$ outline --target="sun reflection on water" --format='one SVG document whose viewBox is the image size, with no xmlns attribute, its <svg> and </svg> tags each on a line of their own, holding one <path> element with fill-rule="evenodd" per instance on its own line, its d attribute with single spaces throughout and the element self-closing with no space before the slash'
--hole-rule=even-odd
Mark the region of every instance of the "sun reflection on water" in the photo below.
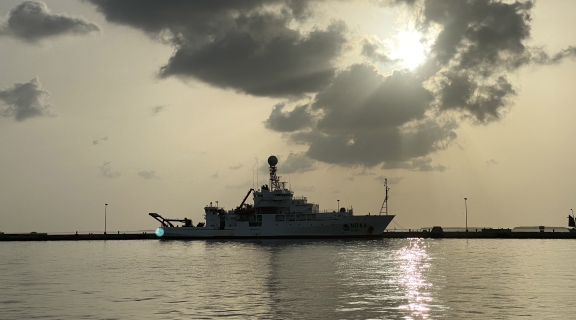
<svg viewBox="0 0 576 320">
<path fill-rule="evenodd" d="M 399 309 L 404 310 L 411 314 L 406 319 L 412 319 L 416 318 L 425 319 L 429 318 L 430 308 L 430 304 L 433 300 L 429 290 L 432 285 L 426 275 L 430 264 L 429 262 L 430 258 L 426 249 L 426 243 L 419 239 L 411 241 L 407 246 L 396 251 L 396 258 L 399 264 L 399 273 L 397 279 L 398 283 L 404 290 L 407 303 L 400 306 Z"/>
</svg>

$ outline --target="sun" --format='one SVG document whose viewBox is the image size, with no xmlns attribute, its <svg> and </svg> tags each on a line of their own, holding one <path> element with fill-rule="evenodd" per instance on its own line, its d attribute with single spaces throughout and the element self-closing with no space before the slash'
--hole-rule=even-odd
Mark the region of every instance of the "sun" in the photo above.
<svg viewBox="0 0 576 320">
<path fill-rule="evenodd" d="M 393 45 L 394 49 L 391 55 L 391 59 L 401 60 L 406 68 L 413 69 L 423 63 L 426 57 L 425 50 L 425 46 L 422 42 L 422 37 L 419 32 L 402 30 L 394 38 Z"/>
</svg>

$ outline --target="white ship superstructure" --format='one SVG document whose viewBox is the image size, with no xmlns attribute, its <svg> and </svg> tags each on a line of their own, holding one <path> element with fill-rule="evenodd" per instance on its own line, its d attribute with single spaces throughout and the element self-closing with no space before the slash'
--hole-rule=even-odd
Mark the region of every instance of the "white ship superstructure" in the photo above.
<svg viewBox="0 0 576 320">
<path fill-rule="evenodd" d="M 318 204 L 308 203 L 307 197 L 295 197 L 292 191 L 285 186 L 286 182 L 280 182 L 280 177 L 276 175 L 278 159 L 272 155 L 268 160 L 270 167 L 270 185 L 264 185 L 258 190 L 250 189 L 243 201 L 236 209 L 227 211 L 223 208 L 211 204 L 205 207 L 205 222 L 194 227 L 190 219 L 166 219 L 156 213 L 149 214 L 163 225 L 155 231 L 158 236 L 164 238 L 295 238 L 332 237 L 367 237 L 381 235 L 394 217 L 393 215 L 369 215 L 355 216 L 352 208 L 340 208 L 331 212 L 320 212 Z M 253 205 L 245 203 L 251 192 L 253 196 Z M 175 226 L 173 222 L 182 223 Z"/>
</svg>

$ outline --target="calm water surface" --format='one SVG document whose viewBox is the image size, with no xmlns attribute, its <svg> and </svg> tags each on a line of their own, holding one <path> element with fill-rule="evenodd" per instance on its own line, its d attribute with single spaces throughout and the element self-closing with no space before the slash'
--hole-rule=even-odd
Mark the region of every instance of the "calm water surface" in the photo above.
<svg viewBox="0 0 576 320">
<path fill-rule="evenodd" d="M 209 319 L 213 318 L 298 319 L 511 319 L 519 318 L 546 319 L 567 319 L 576 317 L 576 240 L 400 239 L 384 239 L 371 241 L 307 240 L 223 241 L 156 241 L 0 242 L 0 319 Z"/>
</svg>

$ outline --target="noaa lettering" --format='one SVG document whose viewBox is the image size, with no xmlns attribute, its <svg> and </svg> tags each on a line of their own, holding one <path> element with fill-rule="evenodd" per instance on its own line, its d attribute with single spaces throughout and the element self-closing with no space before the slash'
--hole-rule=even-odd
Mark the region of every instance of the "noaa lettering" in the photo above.
<svg viewBox="0 0 576 320">
<path fill-rule="evenodd" d="M 350 224 L 351 228 L 365 228 L 368 226 L 364 223 L 352 223 Z"/>
<path fill-rule="evenodd" d="M 348 224 L 344 224 L 343 226 L 343 230 L 346 231 L 358 231 L 359 228 L 367 228 L 367 227 L 366 223 L 352 223 Z"/>
</svg>

